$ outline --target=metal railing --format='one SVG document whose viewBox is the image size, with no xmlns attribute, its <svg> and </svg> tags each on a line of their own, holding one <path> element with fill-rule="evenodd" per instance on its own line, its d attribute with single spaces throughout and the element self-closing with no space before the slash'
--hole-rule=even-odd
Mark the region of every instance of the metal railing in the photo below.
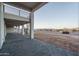
<svg viewBox="0 0 79 59">
<path fill-rule="evenodd" d="M 4 4 L 4 11 L 5 13 L 9 13 L 15 15 L 27 18 L 29 18 L 30 12 L 17 8 L 9 5 Z"/>
</svg>

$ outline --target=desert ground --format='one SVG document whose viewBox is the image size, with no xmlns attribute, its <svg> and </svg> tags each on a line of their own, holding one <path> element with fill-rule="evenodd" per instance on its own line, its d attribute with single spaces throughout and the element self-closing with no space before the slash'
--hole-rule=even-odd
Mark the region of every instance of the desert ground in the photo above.
<svg viewBox="0 0 79 59">
<path fill-rule="evenodd" d="M 55 32 L 43 31 L 35 31 L 35 38 L 42 41 L 52 44 L 52 43 L 60 47 L 74 51 L 79 52 L 79 32 L 72 32 L 69 34 L 63 34 L 59 32 Z"/>
</svg>

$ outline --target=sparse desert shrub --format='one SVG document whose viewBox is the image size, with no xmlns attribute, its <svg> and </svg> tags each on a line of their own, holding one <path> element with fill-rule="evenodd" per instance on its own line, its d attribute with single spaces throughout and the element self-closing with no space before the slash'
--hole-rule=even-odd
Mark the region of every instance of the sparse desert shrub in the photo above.
<svg viewBox="0 0 79 59">
<path fill-rule="evenodd" d="M 61 33 L 63 34 L 69 34 L 69 32 L 68 31 L 64 31 L 64 32 Z"/>
</svg>

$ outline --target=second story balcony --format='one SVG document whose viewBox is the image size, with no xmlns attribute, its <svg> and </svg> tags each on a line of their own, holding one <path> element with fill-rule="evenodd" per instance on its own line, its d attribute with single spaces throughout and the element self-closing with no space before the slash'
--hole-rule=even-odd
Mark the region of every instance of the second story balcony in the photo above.
<svg viewBox="0 0 79 59">
<path fill-rule="evenodd" d="M 10 19 L 14 20 L 25 21 L 29 22 L 29 18 L 30 12 L 17 8 L 6 4 L 4 4 L 4 15 L 5 19 Z"/>
</svg>

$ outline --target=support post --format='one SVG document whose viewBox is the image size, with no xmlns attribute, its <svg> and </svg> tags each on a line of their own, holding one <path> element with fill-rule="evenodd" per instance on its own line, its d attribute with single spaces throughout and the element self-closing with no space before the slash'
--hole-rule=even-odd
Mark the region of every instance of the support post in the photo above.
<svg viewBox="0 0 79 59">
<path fill-rule="evenodd" d="M 34 39 L 34 12 L 31 12 L 30 15 L 30 39 Z"/>
<path fill-rule="evenodd" d="M 20 26 L 17 26 L 17 33 L 20 33 Z"/>
<path fill-rule="evenodd" d="M 4 27 L 4 14 L 3 16 L 4 13 L 4 9 L 3 11 L 4 7 L 3 9 L 4 4 L 1 2 L 0 3 L 0 50 L 2 47 L 3 43 L 5 40 Z"/>
<path fill-rule="evenodd" d="M 24 29 L 24 25 L 22 25 L 22 34 L 24 35 L 25 34 Z"/>
</svg>

